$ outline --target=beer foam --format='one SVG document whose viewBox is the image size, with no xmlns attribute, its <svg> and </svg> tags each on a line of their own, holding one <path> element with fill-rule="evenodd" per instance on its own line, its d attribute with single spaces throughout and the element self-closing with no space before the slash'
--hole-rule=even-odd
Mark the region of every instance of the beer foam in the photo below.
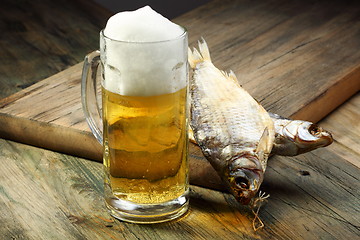
<svg viewBox="0 0 360 240">
<path fill-rule="evenodd" d="M 101 57 L 103 64 L 103 86 L 108 90 L 122 95 L 131 96 L 151 96 L 175 92 L 183 88 L 187 85 L 187 39 L 185 41 L 180 38 L 186 32 L 183 28 L 167 19 L 153 10 L 148 5 L 135 11 L 121 12 L 116 14 L 109 19 L 103 33 L 106 37 L 101 37 L 100 45 Z"/>
<path fill-rule="evenodd" d="M 161 41 L 168 40 L 181 35 L 184 31 L 182 28 L 161 15 L 148 6 L 144 7 L 134 11 L 127 11 L 118 13 L 113 16 L 109 18 L 106 27 L 104 31 L 105 36 L 117 40 L 133 42 L 142 42 Z"/>
</svg>

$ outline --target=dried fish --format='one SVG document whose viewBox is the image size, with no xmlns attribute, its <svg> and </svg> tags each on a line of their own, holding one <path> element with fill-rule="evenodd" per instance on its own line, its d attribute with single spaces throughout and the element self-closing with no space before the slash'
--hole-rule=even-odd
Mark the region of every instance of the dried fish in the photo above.
<svg viewBox="0 0 360 240">
<path fill-rule="evenodd" d="M 314 150 L 321 147 L 325 147 L 329 145 L 333 142 L 333 138 L 331 133 L 325 130 L 316 124 L 311 122 L 300 120 L 293 120 L 285 118 L 273 113 L 269 112 L 269 114 L 274 123 L 275 129 L 275 139 L 271 154 L 272 155 L 290 156 L 294 156 Z M 189 127 L 189 138 L 192 143 L 197 144 L 194 138 L 192 129 Z"/>
<path fill-rule="evenodd" d="M 311 122 L 299 120 L 292 120 L 284 118 L 276 114 L 269 113 L 274 122 L 275 130 L 275 138 L 274 145 L 271 153 L 284 156 L 293 156 L 308 152 L 321 147 L 325 147 L 329 145 L 333 142 L 333 138 L 331 133 L 327 131 L 315 124 Z"/>
<path fill-rule="evenodd" d="M 207 159 L 212 165 L 235 198 L 243 204 L 248 204 L 258 191 L 262 182 L 267 163 L 267 160 L 272 148 L 275 134 L 274 129 L 274 124 L 266 110 L 243 89 L 238 84 L 236 77 L 233 72 L 227 73 L 219 70 L 212 64 L 209 51 L 206 43 L 203 39 L 199 44 L 199 49 L 189 50 L 189 63 L 194 70 L 190 85 L 191 105 L 191 120 L 190 124 L 193 130 L 195 139 Z"/>
</svg>

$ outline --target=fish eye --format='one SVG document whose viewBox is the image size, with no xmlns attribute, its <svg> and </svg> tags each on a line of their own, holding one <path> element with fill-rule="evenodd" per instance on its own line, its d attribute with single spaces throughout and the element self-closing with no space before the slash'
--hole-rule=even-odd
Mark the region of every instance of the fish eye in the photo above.
<svg viewBox="0 0 360 240">
<path fill-rule="evenodd" d="M 317 135 L 320 134 L 321 130 L 316 124 L 312 124 L 309 128 L 309 132 L 313 135 Z"/>
<path fill-rule="evenodd" d="M 246 178 L 242 177 L 236 177 L 235 180 L 236 185 L 244 189 L 249 189 L 249 182 Z"/>
</svg>

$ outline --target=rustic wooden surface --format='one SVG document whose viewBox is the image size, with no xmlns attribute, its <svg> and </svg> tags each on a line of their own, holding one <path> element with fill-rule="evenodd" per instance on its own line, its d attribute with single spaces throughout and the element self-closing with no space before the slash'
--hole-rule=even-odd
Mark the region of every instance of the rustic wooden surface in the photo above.
<svg viewBox="0 0 360 240">
<path fill-rule="evenodd" d="M 4 239 L 40 239 L 44 237 L 54 239 L 253 239 L 346 239 L 353 238 L 359 234 L 360 223 L 359 212 L 359 170 L 345 160 L 340 153 L 336 153 L 323 149 L 301 156 L 289 158 L 276 156 L 269 164 L 262 190 L 271 194 L 269 201 L 260 211 L 260 216 L 265 225 L 264 229 L 254 232 L 252 228 L 253 215 L 249 209 L 240 205 L 228 194 L 198 187 L 192 186 L 189 214 L 178 221 L 154 225 L 137 225 L 116 221 L 108 215 L 102 200 L 102 164 L 4 140 L 0 140 L 1 212 L 1 223 L 0 232 Z"/>
<path fill-rule="evenodd" d="M 0 39 L 0 70 L 1 76 L 0 81 L 1 87 L 0 98 L 6 97 L 39 81 L 71 66 L 83 60 L 85 54 L 91 51 L 98 46 L 98 34 L 105 24 L 106 18 L 111 14 L 96 5 L 85 0 L 79 0 L 75 1 L 67 0 L 46 1 L 34 0 L 12 1 L 14 0 L 2 0 L 0 10 L 0 28 L 2 32 Z"/>
<path fill-rule="evenodd" d="M 360 168 L 360 102 L 360 94 L 359 92 L 340 107 L 332 114 L 328 116 L 323 120 L 321 121 L 321 125 L 326 128 L 331 130 L 335 138 L 336 144 L 332 147 L 328 149 L 335 153 L 341 153 L 341 156 L 349 162 L 358 168 Z"/>
<path fill-rule="evenodd" d="M 261 102 L 265 108 L 286 117 L 291 116 L 298 119 L 305 119 L 317 122 L 337 106 L 344 102 L 348 97 L 360 90 L 360 54 L 355 53 L 360 47 L 360 1 L 315 1 L 311 0 L 299 1 L 276 0 L 264 1 L 240 1 L 227 0 L 223 1 L 214 1 L 201 7 L 195 12 L 188 12 L 175 20 L 187 27 L 190 34 L 189 44 L 193 47 L 202 35 L 208 42 L 215 65 L 224 70 L 232 69 L 238 77 L 239 81 L 251 94 L 255 98 Z"/>
<path fill-rule="evenodd" d="M 194 46 L 201 35 L 206 38 L 212 53 L 214 63 L 222 69 L 233 69 L 246 90 L 262 103 L 266 109 L 284 116 L 316 121 L 322 118 L 354 93 L 360 89 L 360 52 L 350 50 L 360 45 L 360 39 L 356 30 L 360 28 L 360 23 L 357 17 L 360 13 L 360 9 L 350 4 L 345 4 L 309 1 L 300 8 L 296 2 L 289 3 L 277 0 L 276 4 L 282 9 L 283 14 L 274 14 L 269 8 L 273 2 L 263 1 L 251 4 L 245 1 L 214 1 L 173 20 L 187 27 L 190 37 L 190 45 Z M 94 139 L 85 121 L 81 108 L 80 91 L 81 63 L 68 69 L 0 101 L 0 133 L 5 138 L 83 157 L 101 160 L 101 149 Z M 203 156 L 195 146 L 191 145 L 192 160 L 200 160 Z M 254 21 L 258 18 L 262 19 L 261 24 L 254 29 Z M 335 6 L 345 11 L 332 11 Z M 303 24 L 313 21 L 317 24 Z"/>
<path fill-rule="evenodd" d="M 296 157 L 273 157 L 269 163 L 262 190 L 271 194 L 269 201 L 260 211 L 260 216 L 265 224 L 265 229 L 255 232 L 252 229 L 253 214 L 247 208 L 240 206 L 228 194 L 199 187 L 192 186 L 190 214 L 178 221 L 154 225 L 141 225 L 122 223 L 113 219 L 107 214 L 102 201 L 102 178 L 101 173 L 102 165 L 99 163 L 17 143 L 6 140 L 0 140 L 0 194 L 1 216 L 0 239 L 7 239 L 342 239 L 355 238 L 360 235 L 359 182 L 360 151 L 358 142 L 360 133 L 359 115 L 360 98 L 357 94 L 319 124 L 333 131 L 336 140 L 332 146 Z M 198 21 L 206 17 L 206 13 L 216 15 L 210 4 L 202 8 Z M 48 132 L 49 140 L 55 130 L 49 126 L 41 129 Z M 246 1 L 232 1 L 225 4 L 232 4 L 237 7 Z M 10 68 L 2 68 L 9 75 L 18 73 Z M 67 131 L 67 141 L 73 140 L 73 131 Z M 25 123 L 21 121 L 16 124 L 7 126 L 15 129 Z M 27 125 L 28 129 L 21 130 L 41 134 L 30 129 L 35 126 Z M 39 75 L 46 66 L 41 65 L 38 70 Z M 29 76 L 37 73 L 31 69 Z M 339 6 L 334 12 L 341 12 Z M 15 60 L 20 61 L 22 57 L 18 56 Z M 219 65 L 224 63 L 217 60 Z"/>
</svg>

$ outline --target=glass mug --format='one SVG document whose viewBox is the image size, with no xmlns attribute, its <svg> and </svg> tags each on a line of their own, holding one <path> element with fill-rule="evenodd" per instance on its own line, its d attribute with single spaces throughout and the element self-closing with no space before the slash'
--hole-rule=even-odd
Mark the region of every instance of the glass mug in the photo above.
<svg viewBox="0 0 360 240">
<path fill-rule="evenodd" d="M 121 220 L 138 223 L 153 223 L 162 222 L 174 219 L 184 214 L 188 208 L 188 124 L 189 109 L 188 104 L 188 75 L 187 52 L 188 46 L 187 33 L 185 29 L 182 35 L 170 40 L 154 42 L 131 42 L 114 40 L 105 36 L 103 31 L 100 32 L 100 51 L 92 52 L 85 57 L 82 75 L 81 94 L 84 113 L 89 126 L 96 139 L 103 145 L 104 181 L 104 192 L 106 205 L 112 215 Z M 100 107 L 97 100 L 100 98 L 99 83 L 100 78 L 102 103 Z M 97 74 L 99 66 L 102 74 Z"/>
</svg>

